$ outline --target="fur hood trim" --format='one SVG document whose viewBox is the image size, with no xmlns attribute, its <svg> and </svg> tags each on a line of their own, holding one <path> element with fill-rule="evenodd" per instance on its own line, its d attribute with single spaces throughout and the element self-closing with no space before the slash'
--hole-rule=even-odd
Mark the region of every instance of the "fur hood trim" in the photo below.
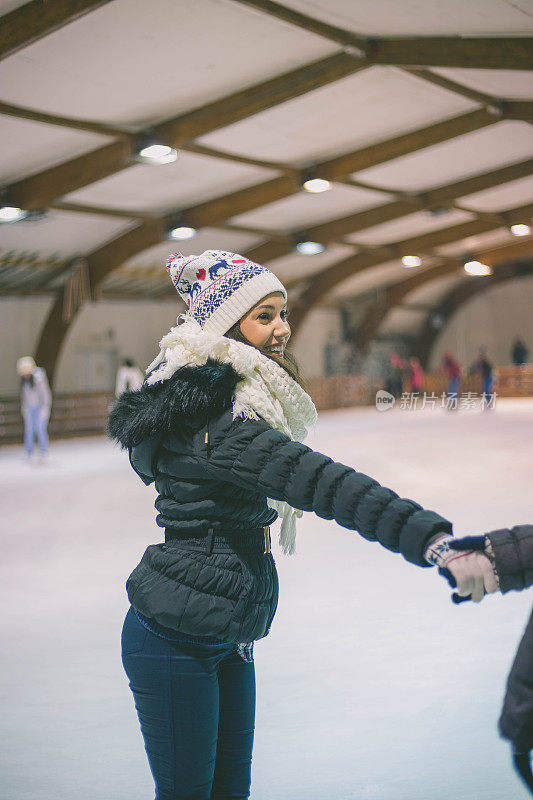
<svg viewBox="0 0 533 800">
<path fill-rule="evenodd" d="M 243 378 L 230 363 L 224 363 L 209 357 L 204 365 L 184 365 L 178 368 L 170 378 L 149 385 L 145 382 L 139 390 L 123 392 L 116 400 L 108 419 L 107 434 L 125 449 L 138 445 L 144 439 L 151 436 L 171 433 L 177 424 L 193 425 L 209 415 L 218 415 L 231 406 L 237 385 Z"/>
</svg>

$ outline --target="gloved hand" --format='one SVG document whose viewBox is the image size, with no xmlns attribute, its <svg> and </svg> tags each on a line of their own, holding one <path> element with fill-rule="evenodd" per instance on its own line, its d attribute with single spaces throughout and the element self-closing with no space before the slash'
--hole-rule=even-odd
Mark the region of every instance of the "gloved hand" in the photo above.
<svg viewBox="0 0 533 800">
<path fill-rule="evenodd" d="M 485 594 L 497 592 L 499 588 L 498 578 L 493 565 L 488 555 L 484 536 L 474 536 L 457 539 L 446 534 L 436 537 L 430 542 L 424 556 L 428 562 L 438 566 L 440 574 L 447 578 L 450 584 L 457 587 L 457 600 L 455 594 L 452 598 L 456 602 L 460 602 L 459 598 L 471 599 L 475 603 L 481 602 Z"/>
</svg>

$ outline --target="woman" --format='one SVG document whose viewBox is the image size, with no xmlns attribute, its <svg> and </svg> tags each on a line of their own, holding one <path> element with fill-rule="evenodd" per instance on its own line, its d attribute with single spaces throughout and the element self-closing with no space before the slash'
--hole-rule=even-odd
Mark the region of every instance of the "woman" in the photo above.
<svg viewBox="0 0 533 800">
<path fill-rule="evenodd" d="M 129 451 L 132 466 L 146 484 L 156 483 L 157 524 L 165 528 L 165 543 L 150 545 L 125 585 L 132 606 L 126 615 L 122 638 L 122 659 L 134 697 L 158 800 L 217 800 L 249 797 L 255 708 L 254 641 L 268 635 L 278 603 L 278 578 L 270 544 L 270 524 L 281 517 L 280 544 L 285 554 L 295 553 L 296 518 L 308 510 L 359 533 L 422 567 L 435 563 L 452 571 L 461 592 L 480 600 L 484 591 L 496 591 L 490 562 L 482 553 L 454 552 L 448 547 L 452 523 L 379 485 L 376 481 L 301 444 L 317 413 L 292 357 L 284 351 L 291 333 L 287 317 L 285 288 L 271 271 L 237 254 L 212 250 L 197 256 L 172 255 L 166 264 L 175 287 L 189 308 L 160 343 L 161 351 L 149 367 L 142 390 L 121 394 L 110 416 L 109 433 Z"/>
<path fill-rule="evenodd" d="M 45 370 L 36 366 L 34 359 L 30 355 L 17 359 L 17 371 L 21 379 L 20 387 L 21 397 L 21 410 L 24 422 L 24 438 L 26 457 L 31 459 L 34 449 L 36 436 L 38 440 L 41 462 L 46 458 L 49 443 L 47 429 L 51 408 L 51 393 Z"/>
</svg>

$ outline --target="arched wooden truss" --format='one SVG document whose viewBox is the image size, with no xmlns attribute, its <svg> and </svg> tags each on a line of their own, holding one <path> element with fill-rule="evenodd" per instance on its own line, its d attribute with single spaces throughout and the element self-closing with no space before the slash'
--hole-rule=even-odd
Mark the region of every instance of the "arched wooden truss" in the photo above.
<svg viewBox="0 0 533 800">
<path fill-rule="evenodd" d="M 371 342 L 377 335 L 388 314 L 400 306 L 411 292 L 444 276 L 461 274 L 463 266 L 457 259 L 443 259 L 440 263 L 422 271 L 418 271 L 410 277 L 387 287 L 383 290 L 378 301 L 370 307 L 358 326 L 356 334 L 357 346 L 363 353 L 367 350 Z M 507 246 L 472 254 L 472 258 L 478 260 L 494 268 L 494 274 L 480 277 L 466 276 L 465 286 L 471 285 L 473 293 L 486 285 L 492 285 L 499 274 L 506 274 L 510 263 L 513 269 L 518 270 L 519 259 L 527 259 L 533 256 L 533 237 L 529 237 L 524 241 L 517 242 Z"/>
<path fill-rule="evenodd" d="M 199 229 L 209 226 L 240 230 L 227 222 L 233 217 L 299 193 L 308 174 L 349 185 L 379 190 L 354 178 L 354 173 L 507 120 L 533 121 L 533 102 L 490 96 L 431 71 L 430 67 L 461 67 L 514 70 L 533 69 L 533 40 L 527 37 L 367 37 L 354 34 L 266 0 L 235 0 L 236 5 L 250 6 L 263 13 L 324 38 L 338 47 L 335 53 L 175 117 L 154 123 L 154 132 L 182 150 L 276 170 L 276 177 L 197 205 L 177 208 L 164 216 L 63 202 L 64 195 L 132 166 L 138 131 L 49 114 L 0 102 L 0 114 L 113 137 L 112 143 L 4 186 L 4 196 L 9 203 L 29 209 L 51 208 L 65 211 L 123 217 L 134 221 L 136 226 L 84 256 L 91 295 L 96 298 L 105 279 L 135 255 L 164 240 L 169 225 L 176 222 Z M 428 83 L 434 84 L 476 102 L 478 109 L 311 164 L 297 165 L 249 158 L 203 146 L 194 141 L 199 137 L 378 64 L 394 65 Z M 274 232 L 246 253 L 247 257 L 268 264 L 292 252 L 296 236 L 331 244 L 342 242 L 347 235 L 424 210 L 457 206 L 457 199 L 532 174 L 533 158 L 501 167 L 419 193 L 385 191 L 396 196 L 393 201 L 292 232 Z M 291 321 L 295 328 L 334 286 L 353 275 L 413 251 L 431 253 L 432 248 L 532 218 L 533 204 L 524 204 L 491 214 L 475 214 L 472 221 L 380 247 L 365 248 L 305 280 L 295 282 Z M 46 5 L 46 13 L 35 14 L 37 2 L 27 3 L 2 18 L 4 32 L 0 37 L 0 59 L 7 56 L 106 2 L 51 0 Z M 59 291 L 42 329 L 35 356 L 53 379 L 61 348 L 80 306 L 73 305 L 65 315 L 65 296 Z M 146 275 L 149 296 L 165 297 L 169 290 L 159 277 Z M 2 295 L 14 290 L 32 292 L 31 280 L 24 278 L 0 287 Z M 46 291 L 46 282 L 41 279 L 36 289 Z M 65 276 L 70 274 L 71 264 L 64 265 Z"/>
<path fill-rule="evenodd" d="M 514 279 L 533 276 L 533 257 L 528 260 L 523 260 L 507 262 L 499 265 L 492 275 L 486 277 L 479 281 L 465 279 L 460 285 L 453 288 L 428 314 L 419 333 L 411 343 L 412 354 L 418 357 L 423 367 L 427 368 L 434 346 L 441 329 L 431 323 L 436 314 L 447 323 L 458 310 L 469 301 L 496 286 Z"/>
</svg>

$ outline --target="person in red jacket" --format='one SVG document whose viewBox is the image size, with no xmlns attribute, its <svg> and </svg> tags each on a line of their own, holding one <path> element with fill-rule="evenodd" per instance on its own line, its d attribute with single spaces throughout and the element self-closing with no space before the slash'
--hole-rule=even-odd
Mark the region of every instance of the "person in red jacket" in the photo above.
<svg viewBox="0 0 533 800">
<path fill-rule="evenodd" d="M 444 351 L 442 361 L 440 367 L 440 371 L 444 373 L 448 380 L 448 387 L 447 392 L 450 398 L 454 399 L 454 403 L 451 407 L 457 408 L 457 400 L 462 371 L 459 362 L 455 359 L 450 350 Z"/>
</svg>

